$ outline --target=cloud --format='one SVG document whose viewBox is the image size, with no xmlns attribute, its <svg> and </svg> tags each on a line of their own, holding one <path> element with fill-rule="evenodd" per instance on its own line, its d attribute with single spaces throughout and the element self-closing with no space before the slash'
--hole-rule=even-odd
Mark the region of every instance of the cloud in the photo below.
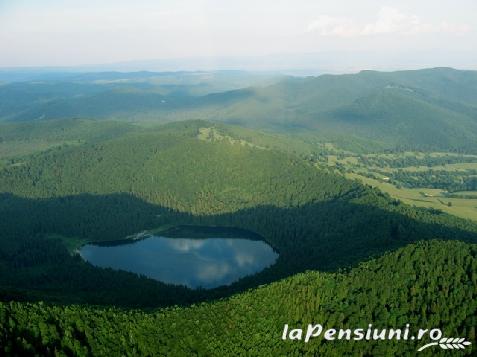
<svg viewBox="0 0 477 357">
<path fill-rule="evenodd" d="M 313 32 L 323 36 L 351 37 L 384 34 L 405 34 L 410 35 L 424 33 L 448 33 L 461 34 L 471 31 L 471 27 L 466 24 L 453 24 L 445 22 L 437 23 L 428 23 L 424 22 L 416 15 L 403 13 L 397 9 L 389 7 L 383 7 L 377 14 L 376 22 L 361 24 L 351 19 L 342 17 L 334 17 L 326 15 L 321 15 L 314 21 L 308 25 L 307 32 Z"/>
<path fill-rule="evenodd" d="M 247 266 L 251 266 L 252 267 L 256 265 L 257 261 L 256 261 L 257 256 L 252 254 L 247 254 L 244 252 L 237 252 L 234 258 L 236 263 L 237 263 L 238 267 L 242 268 Z"/>
<path fill-rule="evenodd" d="M 316 32 L 323 36 L 330 36 L 349 37 L 357 35 L 362 31 L 358 25 L 354 23 L 349 19 L 340 17 L 334 17 L 326 15 L 320 15 L 316 20 L 309 24 L 307 31 L 310 32 Z"/>
</svg>

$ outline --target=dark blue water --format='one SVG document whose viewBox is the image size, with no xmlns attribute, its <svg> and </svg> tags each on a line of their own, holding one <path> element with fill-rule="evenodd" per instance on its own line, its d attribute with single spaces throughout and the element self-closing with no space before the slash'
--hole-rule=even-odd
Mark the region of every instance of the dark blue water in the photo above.
<svg viewBox="0 0 477 357">
<path fill-rule="evenodd" d="M 152 236 L 145 239 L 129 242 L 125 244 L 109 246 L 102 246 L 90 244 L 83 246 L 80 251 L 81 257 L 95 266 L 127 271 L 143 275 L 162 282 L 173 284 L 185 285 L 192 288 L 212 288 L 223 285 L 227 285 L 245 276 L 256 273 L 273 264 L 279 256 L 265 241 L 237 238 L 209 238 L 205 239 L 171 238 Z"/>
</svg>

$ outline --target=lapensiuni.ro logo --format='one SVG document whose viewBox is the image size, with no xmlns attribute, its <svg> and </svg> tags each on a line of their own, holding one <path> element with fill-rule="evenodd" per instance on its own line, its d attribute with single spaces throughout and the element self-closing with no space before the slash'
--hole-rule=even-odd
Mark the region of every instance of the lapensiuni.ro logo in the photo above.
<svg viewBox="0 0 477 357">
<path fill-rule="evenodd" d="M 342 329 L 331 328 L 325 330 L 321 324 L 310 324 L 305 328 L 290 328 L 286 323 L 283 328 L 282 337 L 283 340 L 294 340 L 303 341 L 307 343 L 313 338 L 319 338 L 320 336 L 327 341 L 343 340 L 354 341 L 364 340 L 369 341 L 394 340 L 401 341 L 414 340 L 419 342 L 430 341 L 424 345 L 419 344 L 417 351 L 422 351 L 430 347 L 439 347 L 446 350 L 462 350 L 471 345 L 471 342 L 461 337 L 444 337 L 442 332 L 439 328 L 427 329 L 419 329 L 415 334 L 410 332 L 410 324 L 406 324 L 404 328 L 393 328 L 383 329 L 373 328 L 373 324 L 369 324 L 367 328 Z"/>
</svg>

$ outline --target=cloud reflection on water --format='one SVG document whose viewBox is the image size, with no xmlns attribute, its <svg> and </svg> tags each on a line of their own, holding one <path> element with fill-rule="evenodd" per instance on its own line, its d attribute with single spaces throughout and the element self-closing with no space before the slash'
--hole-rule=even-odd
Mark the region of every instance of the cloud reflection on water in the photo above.
<svg viewBox="0 0 477 357">
<path fill-rule="evenodd" d="M 218 238 L 198 239 L 158 237 L 154 236 L 126 245 L 107 246 L 85 245 L 80 252 L 82 258 L 94 265 L 128 271 L 144 275 L 157 280 L 168 283 L 185 285 L 194 288 L 200 287 L 211 288 L 229 284 L 247 275 L 253 274 L 273 264 L 278 256 L 269 245 L 262 241 L 234 238 Z"/>
</svg>

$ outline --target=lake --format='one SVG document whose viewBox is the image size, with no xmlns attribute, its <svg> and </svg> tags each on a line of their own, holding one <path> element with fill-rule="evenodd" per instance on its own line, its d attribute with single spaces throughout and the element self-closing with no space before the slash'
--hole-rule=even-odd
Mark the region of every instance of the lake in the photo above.
<svg viewBox="0 0 477 357">
<path fill-rule="evenodd" d="M 171 238 L 159 236 L 148 236 L 147 238 L 136 240 L 127 240 L 124 244 L 116 242 L 110 245 L 87 244 L 82 247 L 79 253 L 84 260 L 98 267 L 117 269 L 140 274 L 165 283 L 183 285 L 193 288 L 203 287 L 207 289 L 230 284 L 245 276 L 254 274 L 275 263 L 278 255 L 267 243 L 261 240 L 240 238 Z"/>
</svg>

